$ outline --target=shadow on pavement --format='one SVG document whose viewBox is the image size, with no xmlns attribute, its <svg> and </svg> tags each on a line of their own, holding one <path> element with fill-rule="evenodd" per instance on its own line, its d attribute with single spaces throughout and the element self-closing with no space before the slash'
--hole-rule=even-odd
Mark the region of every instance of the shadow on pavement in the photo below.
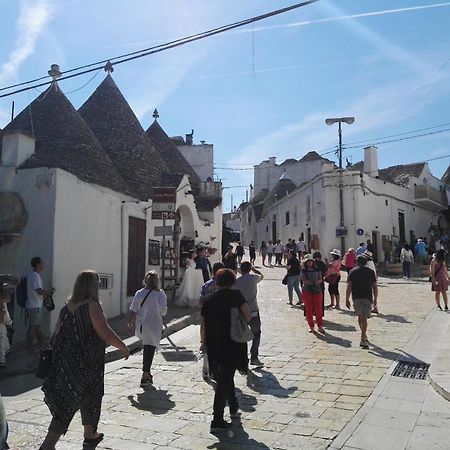
<svg viewBox="0 0 450 450">
<path fill-rule="evenodd" d="M 148 411 L 155 415 L 165 414 L 176 405 L 174 401 L 170 400 L 171 395 L 169 394 L 167 390 L 157 390 L 155 387 L 151 386 L 142 393 L 137 394 L 135 400 L 134 395 L 130 395 L 126 398 L 128 398 L 132 406 L 140 410 Z"/>
<path fill-rule="evenodd" d="M 388 322 L 407 323 L 412 323 L 404 317 L 399 315 L 391 314 L 385 314 L 380 313 L 376 314 L 373 314 L 372 317 L 378 317 L 387 321 Z"/>
<path fill-rule="evenodd" d="M 189 350 L 184 347 L 178 347 L 174 346 L 174 351 L 168 351 L 164 350 L 160 352 L 166 361 L 196 361 L 197 357 L 195 353 L 191 350 Z"/>
<path fill-rule="evenodd" d="M 20 375 L 16 376 L 12 378 L 8 378 L 0 381 L 0 391 L 2 396 L 5 397 L 15 396 L 31 390 L 41 386 L 43 381 L 43 380 L 37 378 L 34 374 Z"/>
<path fill-rule="evenodd" d="M 241 389 L 237 388 L 235 388 L 239 404 L 239 408 L 241 411 L 248 412 L 253 412 L 256 410 L 255 407 L 256 406 L 258 402 L 255 396 L 248 394 L 246 394 L 242 393 Z"/>
<path fill-rule="evenodd" d="M 317 333 L 319 332 L 314 332 L 315 336 L 320 340 L 321 340 L 330 344 L 337 345 L 342 347 L 349 348 L 352 346 L 352 342 L 349 340 L 338 337 L 331 334 L 326 329 L 326 334 L 324 335 Z"/>
<path fill-rule="evenodd" d="M 212 444 L 207 447 L 207 449 L 215 450 L 238 449 L 246 449 L 250 450 L 255 449 L 270 449 L 267 445 L 252 438 L 249 435 L 243 428 L 240 418 L 232 419 L 233 427 L 230 431 L 213 434 L 218 440 L 218 442 Z"/>
<path fill-rule="evenodd" d="M 290 396 L 290 395 L 298 390 L 297 386 L 293 386 L 289 388 L 285 388 L 281 386 L 278 380 L 274 374 L 265 369 L 257 369 L 257 371 L 250 371 L 247 377 L 247 386 L 254 391 L 261 394 L 272 395 L 279 398 L 285 398 Z"/>
<path fill-rule="evenodd" d="M 346 332 L 347 331 L 356 331 L 356 327 L 354 326 L 341 324 L 333 322 L 326 320 L 323 321 L 325 329 L 327 330 L 340 331 Z"/>
<path fill-rule="evenodd" d="M 398 352 L 393 351 L 389 351 L 382 348 L 376 345 L 370 341 L 370 350 L 367 352 L 381 358 L 388 359 L 394 361 L 398 360 L 401 361 L 415 362 L 420 363 L 425 362 L 421 360 L 412 355 L 401 350 L 397 351 Z"/>
</svg>

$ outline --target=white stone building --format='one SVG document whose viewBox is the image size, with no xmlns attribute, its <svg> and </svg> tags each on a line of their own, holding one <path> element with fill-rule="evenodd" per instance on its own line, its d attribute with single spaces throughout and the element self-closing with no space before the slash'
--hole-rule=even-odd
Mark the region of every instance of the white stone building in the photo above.
<svg viewBox="0 0 450 450">
<path fill-rule="evenodd" d="M 365 150 L 365 161 L 346 168 L 342 173 L 345 237 L 338 237 L 340 230 L 340 209 L 339 195 L 340 173 L 335 164 L 312 151 L 298 161 L 290 159 L 279 165 L 271 158 L 254 167 L 255 192 L 250 202 L 241 206 L 241 238 L 247 245 L 250 240 L 255 240 L 259 246 L 262 241 L 280 239 L 285 242 L 290 238 L 303 238 L 310 249 L 316 249 L 326 254 L 333 248 L 356 248 L 360 242 L 370 239 L 374 243 L 377 261 L 382 261 L 386 253 L 390 253 L 397 244 L 413 241 L 420 236 L 431 238 L 435 234 L 443 231 L 448 227 L 444 212 L 448 209 L 445 183 L 432 175 L 427 163 L 400 165 L 377 170 L 377 147 L 370 147 Z"/>
<path fill-rule="evenodd" d="M 153 186 L 172 187 L 176 189 L 176 219 L 167 221 L 167 225 L 173 225 L 173 233 L 165 238 L 178 257 L 186 240 L 191 246 L 204 245 L 209 249 L 211 262 L 219 260 L 222 226 L 221 183 L 202 182 L 160 126 L 156 117 L 146 134 L 109 74 L 78 112 L 55 83 L 21 112 L 2 132 L 0 178 L 0 272 L 21 276 L 30 270 L 29 262 L 33 256 L 41 256 L 45 262 L 43 277 L 45 286 L 54 286 L 56 290 L 54 297 L 58 311 L 70 294 L 77 273 L 84 269 L 94 269 L 101 274 L 101 298 L 106 317 L 113 317 L 126 312 L 132 295 L 140 287 L 145 270 L 156 269 L 161 273 L 161 237 L 155 236 L 154 229 L 162 224 L 162 220 L 151 220 Z M 15 315 L 16 331 L 15 340 L 24 339 L 24 324 L 16 307 Z M 58 313 L 46 314 L 49 330 L 55 325 Z M 180 278 L 178 261 L 173 261 L 177 266 L 173 276 Z M 168 280 L 165 287 L 173 285 L 176 280 Z"/>
</svg>

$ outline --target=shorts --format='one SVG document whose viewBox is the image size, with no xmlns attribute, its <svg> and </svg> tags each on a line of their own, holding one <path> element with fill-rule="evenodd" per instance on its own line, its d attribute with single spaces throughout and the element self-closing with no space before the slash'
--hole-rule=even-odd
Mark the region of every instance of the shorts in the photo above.
<svg viewBox="0 0 450 450">
<path fill-rule="evenodd" d="M 357 316 L 361 316 L 365 318 L 369 317 L 371 313 L 373 304 L 372 305 L 372 300 L 365 298 L 361 298 L 363 299 L 353 299 L 353 305 L 355 313 Z"/>
<path fill-rule="evenodd" d="M 340 274 L 336 279 L 336 282 L 334 283 L 330 283 L 328 287 L 328 291 L 330 295 L 340 295 L 339 290 L 339 282 L 341 278 Z"/>
<path fill-rule="evenodd" d="M 27 308 L 26 311 L 26 316 L 29 326 L 39 326 L 41 323 L 41 308 Z"/>
</svg>

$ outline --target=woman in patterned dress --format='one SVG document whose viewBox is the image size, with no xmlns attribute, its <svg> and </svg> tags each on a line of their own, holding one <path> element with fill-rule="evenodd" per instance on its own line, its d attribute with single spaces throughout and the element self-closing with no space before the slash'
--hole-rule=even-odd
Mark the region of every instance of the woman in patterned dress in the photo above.
<svg viewBox="0 0 450 450">
<path fill-rule="evenodd" d="M 446 266 L 446 253 L 444 249 L 440 249 L 442 250 L 437 251 L 435 256 L 430 265 L 430 274 L 432 285 L 432 291 L 435 292 L 435 299 L 438 309 L 442 310 L 440 302 L 440 294 L 443 297 L 445 310 L 448 310 L 448 298 L 447 294 L 449 283 L 449 275 Z"/>
<path fill-rule="evenodd" d="M 100 417 L 104 387 L 105 344 L 119 348 L 126 360 L 129 355 L 128 348 L 109 326 L 99 302 L 99 277 L 95 271 L 83 271 L 77 277 L 72 294 L 67 304 L 62 308 L 53 340 L 52 366 L 43 384 L 44 399 L 53 417 L 46 437 L 40 450 L 53 450 L 61 435 L 65 434 L 76 411 L 80 410 L 84 432 L 84 445 L 97 445 L 103 438 L 103 434 L 96 431 Z"/>
</svg>

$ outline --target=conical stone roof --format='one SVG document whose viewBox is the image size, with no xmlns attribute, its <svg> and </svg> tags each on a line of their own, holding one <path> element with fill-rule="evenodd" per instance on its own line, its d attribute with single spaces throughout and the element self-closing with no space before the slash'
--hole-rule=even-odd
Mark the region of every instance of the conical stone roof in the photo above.
<svg viewBox="0 0 450 450">
<path fill-rule="evenodd" d="M 57 167 L 71 173 L 84 182 L 94 183 L 121 192 L 125 192 L 125 182 L 117 170 L 97 139 L 76 110 L 55 82 L 50 87 L 21 112 L 11 123 L 6 126 L 2 133 L 21 131 L 30 134 L 35 140 L 35 153 L 23 163 L 20 169 L 42 167 Z"/>
<path fill-rule="evenodd" d="M 193 189 L 198 189 L 200 183 L 200 179 L 195 171 L 178 149 L 171 139 L 161 127 L 156 119 L 146 132 L 148 137 L 172 173 L 183 175 L 185 174 L 189 175 L 190 182 Z"/>
<path fill-rule="evenodd" d="M 287 175 L 284 171 L 281 177 L 264 200 L 264 211 L 267 212 L 267 209 L 274 203 L 282 199 L 288 194 L 298 187 L 293 182 Z"/>
<path fill-rule="evenodd" d="M 90 97 L 79 109 L 80 114 L 96 136 L 123 177 L 131 194 L 142 200 L 151 199 L 153 187 L 164 185 L 164 175 L 170 172 L 163 159 L 151 143 L 131 108 L 114 81 L 112 77 L 108 74 Z"/>
</svg>

